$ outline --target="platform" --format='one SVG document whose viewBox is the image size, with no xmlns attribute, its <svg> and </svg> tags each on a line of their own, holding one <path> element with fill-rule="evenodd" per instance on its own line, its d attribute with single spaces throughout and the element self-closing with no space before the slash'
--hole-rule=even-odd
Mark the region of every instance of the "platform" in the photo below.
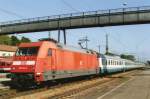
<svg viewBox="0 0 150 99">
<path fill-rule="evenodd" d="M 146 70 L 145 70 L 140 73 L 133 76 L 134 77 L 129 80 L 119 85 L 113 89 L 106 93 L 96 98 L 99 99 L 150 99 L 150 69 Z"/>
</svg>

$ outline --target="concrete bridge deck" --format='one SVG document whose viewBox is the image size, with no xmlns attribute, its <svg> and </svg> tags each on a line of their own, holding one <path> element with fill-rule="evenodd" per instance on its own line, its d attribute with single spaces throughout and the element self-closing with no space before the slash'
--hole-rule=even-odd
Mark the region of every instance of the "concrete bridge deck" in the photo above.
<svg viewBox="0 0 150 99">
<path fill-rule="evenodd" d="M 33 32 L 48 31 L 55 30 L 74 29 L 79 28 L 98 27 L 111 26 L 118 25 L 122 25 L 139 24 L 143 24 L 150 23 L 150 6 L 145 6 L 147 7 L 142 7 L 124 8 L 116 9 L 104 10 L 87 12 L 77 13 L 68 14 L 52 16 L 42 17 L 26 19 L 13 21 L 5 22 L 0 23 L 0 35 L 8 34 L 21 33 Z"/>
</svg>

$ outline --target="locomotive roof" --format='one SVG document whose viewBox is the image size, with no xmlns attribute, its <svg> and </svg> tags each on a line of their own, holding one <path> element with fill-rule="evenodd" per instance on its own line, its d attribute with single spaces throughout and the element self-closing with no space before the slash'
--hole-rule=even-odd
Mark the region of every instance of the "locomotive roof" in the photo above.
<svg viewBox="0 0 150 99">
<path fill-rule="evenodd" d="M 18 46 L 21 47 L 36 47 L 41 46 L 43 42 L 33 42 L 31 43 L 22 43 Z"/>
<path fill-rule="evenodd" d="M 96 52 L 86 49 L 84 49 L 80 47 L 71 46 L 62 44 L 63 43 L 56 43 L 49 41 L 40 41 L 38 42 L 26 43 L 22 43 L 18 46 L 21 47 L 36 47 L 41 46 L 44 42 L 47 43 L 45 42 L 49 43 L 47 42 L 52 43 L 50 44 L 54 47 L 57 47 L 62 49 L 67 50 L 78 52 L 85 53 L 91 53 L 92 54 Z M 57 46 L 54 46 L 55 45 Z"/>
<path fill-rule="evenodd" d="M 69 50 L 77 52 L 86 53 L 95 53 L 93 51 L 86 49 L 84 49 L 80 47 L 71 46 L 69 45 L 65 45 L 61 43 L 58 43 L 58 47 L 64 49 L 65 50 Z"/>
</svg>

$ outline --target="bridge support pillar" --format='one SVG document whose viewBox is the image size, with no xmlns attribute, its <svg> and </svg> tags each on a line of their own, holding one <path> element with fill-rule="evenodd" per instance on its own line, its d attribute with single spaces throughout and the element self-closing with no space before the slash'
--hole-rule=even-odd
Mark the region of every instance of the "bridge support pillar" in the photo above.
<svg viewBox="0 0 150 99">
<path fill-rule="evenodd" d="M 63 39 L 64 41 L 62 42 L 66 45 L 67 42 L 66 37 L 66 30 L 64 29 L 62 30 L 63 32 Z M 58 33 L 58 43 L 60 43 L 61 37 L 61 31 L 59 28 Z"/>
<path fill-rule="evenodd" d="M 67 42 L 66 41 L 66 31 L 67 30 L 63 29 L 64 41 L 65 46 Z"/>
<path fill-rule="evenodd" d="M 61 30 L 59 28 L 58 33 L 58 43 L 60 43 L 60 37 L 61 35 L 60 34 Z"/>
</svg>

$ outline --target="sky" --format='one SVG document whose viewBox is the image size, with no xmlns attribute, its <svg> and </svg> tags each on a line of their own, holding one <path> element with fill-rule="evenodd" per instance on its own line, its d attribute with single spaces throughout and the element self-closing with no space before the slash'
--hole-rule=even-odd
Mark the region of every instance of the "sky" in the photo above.
<svg viewBox="0 0 150 99">
<path fill-rule="evenodd" d="M 55 15 L 71 13 L 89 11 L 103 10 L 127 7 L 149 6 L 150 6 L 150 0 L 0 0 L 0 22 L 10 21 L 15 20 L 38 17 Z M 145 24 L 141 25 L 135 25 L 115 26 L 91 28 L 77 29 L 67 30 L 67 44 L 69 45 L 73 45 L 77 46 L 78 40 L 83 37 L 88 36 L 89 41 L 90 40 L 88 44 L 89 48 L 93 49 L 98 51 L 98 45 L 101 45 L 101 53 L 105 53 L 105 38 L 106 32 L 109 36 L 109 46 L 110 52 L 116 53 L 119 54 L 123 53 L 136 55 L 137 58 L 142 59 L 150 59 L 150 48 L 149 44 L 150 40 L 150 24 Z M 38 39 L 48 37 L 48 33 L 47 31 L 45 32 L 32 33 L 24 34 L 20 34 L 16 36 L 20 37 L 24 36 L 29 38 L 33 41 L 37 41 Z M 57 32 L 59 31 L 51 31 L 51 35 L 53 38 L 57 38 Z M 126 6 L 123 5 L 125 2 Z"/>
</svg>

